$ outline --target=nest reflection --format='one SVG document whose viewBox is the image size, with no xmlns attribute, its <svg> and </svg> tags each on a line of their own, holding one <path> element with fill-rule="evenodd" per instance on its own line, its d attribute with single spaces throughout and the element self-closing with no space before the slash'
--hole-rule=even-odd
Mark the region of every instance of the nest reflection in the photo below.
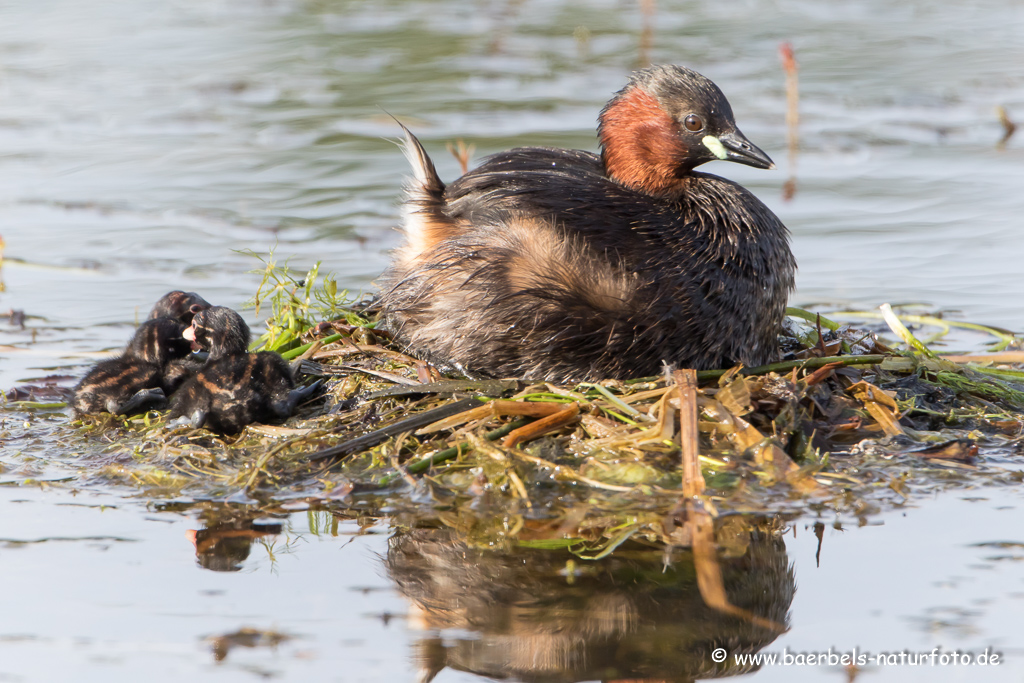
<svg viewBox="0 0 1024 683">
<path fill-rule="evenodd" d="M 577 562 L 568 552 L 526 549 L 502 552 L 470 547 L 451 529 L 414 529 L 393 535 L 386 560 L 388 573 L 411 604 L 409 623 L 427 633 L 415 645 L 421 681 L 429 681 L 446 667 L 495 678 L 542 682 L 596 680 L 683 681 L 740 674 L 750 670 L 712 661 L 711 651 L 722 646 L 731 654 L 756 652 L 777 638 L 779 632 L 706 606 L 700 595 L 692 553 L 678 549 L 669 557 L 663 551 L 624 547 L 601 562 Z M 785 624 L 796 587 L 783 542 L 765 523 L 744 526 L 746 536 L 729 557 L 719 560 L 729 601 L 766 620 Z"/>
</svg>

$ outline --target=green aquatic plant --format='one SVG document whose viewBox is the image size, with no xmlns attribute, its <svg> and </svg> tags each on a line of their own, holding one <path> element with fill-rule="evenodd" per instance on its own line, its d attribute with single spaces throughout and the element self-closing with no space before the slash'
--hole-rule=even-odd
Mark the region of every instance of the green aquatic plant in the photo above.
<svg viewBox="0 0 1024 683">
<path fill-rule="evenodd" d="M 259 315 L 262 306 L 269 303 L 272 312 L 266 321 L 266 331 L 250 345 L 252 350 L 289 351 L 301 345 L 301 336 L 323 321 L 345 320 L 347 324 L 359 327 L 371 327 L 372 323 L 352 308 L 360 297 L 351 295 L 347 289 L 339 291 L 337 281 L 333 274 L 320 275 L 320 262 L 315 263 L 300 279 L 293 275 L 287 261 L 279 265 L 272 251 L 265 257 L 251 250 L 240 251 L 255 258 L 264 266 L 251 272 L 263 275 L 253 299 L 245 304 Z"/>
<path fill-rule="evenodd" d="M 838 311 L 831 313 L 832 317 L 860 320 L 886 320 L 887 324 L 894 318 L 898 321 L 897 328 L 901 327 L 906 330 L 905 324 L 910 323 L 934 328 L 938 330 L 924 340 L 915 342 L 926 345 L 942 340 L 955 328 L 989 335 L 995 339 L 989 347 L 989 352 L 999 352 L 1021 342 L 1015 334 L 1001 328 L 963 321 L 950 320 L 933 315 L 912 314 L 902 311 L 895 313 L 890 305 L 887 313 L 884 308 L 877 311 Z M 787 315 L 797 315 L 793 311 L 800 309 L 787 309 Z M 903 339 L 903 333 L 894 328 L 894 332 Z M 917 348 L 913 342 L 907 342 L 912 347 Z"/>
</svg>

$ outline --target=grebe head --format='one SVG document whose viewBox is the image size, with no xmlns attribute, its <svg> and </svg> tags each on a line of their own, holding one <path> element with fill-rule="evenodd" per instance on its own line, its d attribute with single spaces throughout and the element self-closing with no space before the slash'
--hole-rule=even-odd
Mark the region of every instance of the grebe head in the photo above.
<svg viewBox="0 0 1024 683">
<path fill-rule="evenodd" d="M 736 126 L 729 102 L 714 83 L 693 70 L 673 65 L 659 65 L 635 72 L 626 87 L 617 93 L 601 112 L 598 132 L 602 148 L 602 156 L 608 175 L 622 184 L 650 194 L 671 194 L 681 192 L 679 180 L 697 166 L 712 160 L 726 160 L 766 169 L 775 167 L 770 158 L 743 135 Z"/>
<path fill-rule="evenodd" d="M 167 293 L 156 303 L 150 314 L 150 319 L 165 317 L 179 320 L 186 325 L 191 324 L 194 314 L 211 306 L 206 300 L 194 292 L 185 292 L 176 290 Z"/>
<path fill-rule="evenodd" d="M 209 358 L 213 360 L 231 355 L 247 353 L 251 335 L 247 325 L 238 313 L 226 307 L 215 306 L 195 313 L 191 326 L 185 329 L 182 336 L 200 348 L 209 352 Z"/>
<path fill-rule="evenodd" d="M 140 325 L 128 346 L 126 356 L 140 362 L 159 365 L 163 365 L 171 360 L 185 357 L 190 351 L 189 344 L 181 337 L 185 326 L 177 320 L 166 318 L 156 318 L 147 321 Z"/>
</svg>

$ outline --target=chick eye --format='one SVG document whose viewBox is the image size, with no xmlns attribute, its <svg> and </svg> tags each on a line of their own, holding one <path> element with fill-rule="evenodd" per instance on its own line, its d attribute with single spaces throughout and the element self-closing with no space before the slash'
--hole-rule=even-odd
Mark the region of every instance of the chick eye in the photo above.
<svg viewBox="0 0 1024 683">
<path fill-rule="evenodd" d="M 702 130 L 704 126 L 702 119 L 698 116 L 694 114 L 690 114 L 684 118 L 684 124 L 687 130 L 694 132 Z"/>
</svg>

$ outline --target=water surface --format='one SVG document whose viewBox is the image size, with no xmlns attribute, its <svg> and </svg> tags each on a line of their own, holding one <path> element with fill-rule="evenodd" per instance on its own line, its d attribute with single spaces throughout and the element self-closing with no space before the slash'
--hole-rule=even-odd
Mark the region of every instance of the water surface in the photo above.
<svg viewBox="0 0 1024 683">
<path fill-rule="evenodd" d="M 0 388 L 55 371 L 78 372 L 99 353 L 121 346 L 153 301 L 170 289 L 196 290 L 215 303 L 238 307 L 256 290 L 255 260 L 237 250 L 275 251 L 301 271 L 319 260 L 353 291 L 370 290 L 398 239 L 396 199 L 406 167 L 390 112 L 419 134 L 447 180 L 459 173 L 444 144 L 458 138 L 476 147 L 475 158 L 515 145 L 540 144 L 594 149 L 597 111 L 640 61 L 644 17 L 634 2 L 550 0 L 173 2 L 48 0 L 0 3 L 0 231 L 6 244 L 0 308 L 25 311 L 26 328 L 0 323 Z M 715 3 L 659 2 L 651 24 L 649 60 L 689 65 L 715 80 L 730 98 L 742 131 L 777 160 L 776 173 L 717 163 L 705 168 L 748 185 L 790 226 L 800 268 L 795 304 L 823 302 L 869 307 L 885 302 L 923 302 L 970 320 L 1024 331 L 1023 142 L 1016 137 L 1001 149 L 997 104 L 1024 121 L 1024 6 L 993 0 L 962 4 L 729 0 Z M 134 491 L 88 484 L 56 442 L 66 419 L 61 413 L 31 416 L 39 442 L 0 445 L 0 573 L 8 587 L 0 601 L 0 680 L 249 680 L 262 677 L 408 681 L 437 653 L 460 654 L 491 637 L 464 624 L 433 629 L 386 567 L 388 525 L 340 521 L 337 536 L 321 531 L 325 520 L 300 511 L 258 523 L 281 524 L 280 533 L 264 534 L 225 573 L 202 568 L 188 535 L 206 524 L 198 510 L 168 508 L 130 498 Z M 1019 549 L 975 545 L 995 541 L 1021 542 L 1018 493 L 984 491 L 921 502 L 906 514 L 882 513 L 866 527 L 837 531 L 827 519 L 819 569 L 810 519 L 794 521 L 780 560 L 796 564 L 789 631 L 763 650 L 1001 648 L 1007 665 L 984 671 L 984 680 L 1020 680 L 1024 650 L 1014 616 L 1022 594 Z M 785 152 L 784 81 L 776 50 L 791 40 L 801 66 L 801 151 L 794 167 Z M 271 647 L 235 648 L 218 664 L 208 639 L 246 628 L 273 630 L 291 637 Z M 905 668 L 873 670 L 871 680 L 974 680 L 976 671 Z M 821 668 L 767 667 L 753 675 L 764 680 L 822 677 Z M 500 673 L 501 654 L 485 651 L 475 661 L 482 676 Z M 28 478 L 72 478 L 45 488 L 16 485 Z M 438 681 L 481 680 L 449 665 Z M 795 173 L 798 193 L 786 202 L 781 187 Z"/>
</svg>

